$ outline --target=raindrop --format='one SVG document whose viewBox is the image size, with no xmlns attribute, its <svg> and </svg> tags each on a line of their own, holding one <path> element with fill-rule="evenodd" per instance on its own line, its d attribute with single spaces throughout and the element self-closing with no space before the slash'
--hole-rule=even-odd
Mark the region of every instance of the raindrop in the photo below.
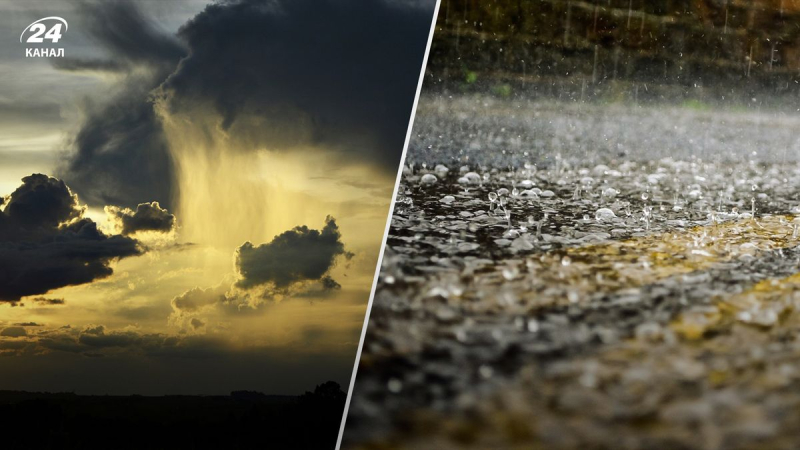
<svg viewBox="0 0 800 450">
<path fill-rule="evenodd" d="M 615 213 L 611 209 L 607 208 L 601 208 L 596 211 L 595 215 L 595 219 L 600 222 L 609 221 L 617 217 Z"/>
<path fill-rule="evenodd" d="M 614 188 L 610 187 L 605 189 L 602 192 L 602 196 L 610 200 L 615 198 L 618 193 L 618 191 Z"/>
<path fill-rule="evenodd" d="M 432 174 L 426 174 L 422 176 L 420 181 L 422 185 L 429 186 L 436 184 L 438 180 L 436 176 Z"/>
<path fill-rule="evenodd" d="M 521 180 L 523 181 L 519 182 L 519 187 L 523 189 L 531 189 L 534 185 L 534 183 L 530 180 Z"/>
<path fill-rule="evenodd" d="M 391 378 L 387 383 L 387 387 L 390 392 L 396 394 L 401 392 L 403 387 L 403 382 L 396 378 Z"/>
<path fill-rule="evenodd" d="M 481 176 L 474 172 L 467 172 L 462 178 L 466 179 L 466 184 L 477 185 L 481 184 Z"/>
</svg>

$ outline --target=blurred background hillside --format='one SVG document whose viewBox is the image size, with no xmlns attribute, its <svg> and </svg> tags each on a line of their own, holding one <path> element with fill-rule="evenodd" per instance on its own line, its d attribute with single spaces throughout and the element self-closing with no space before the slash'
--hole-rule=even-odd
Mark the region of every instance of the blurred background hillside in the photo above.
<svg viewBox="0 0 800 450">
<path fill-rule="evenodd" d="M 800 100 L 800 0 L 489 0 L 443 0 L 428 65 L 426 90 L 473 91 L 491 91 L 502 97 L 521 95 L 577 100 L 633 101 L 643 103 L 657 101 L 704 104 L 720 102 L 745 106 L 774 106 L 791 107 Z"/>
</svg>

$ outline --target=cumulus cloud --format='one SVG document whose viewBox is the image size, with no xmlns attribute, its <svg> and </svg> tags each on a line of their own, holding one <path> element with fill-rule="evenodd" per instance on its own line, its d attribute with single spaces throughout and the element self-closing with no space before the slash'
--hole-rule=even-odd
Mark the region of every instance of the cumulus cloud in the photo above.
<svg viewBox="0 0 800 450">
<path fill-rule="evenodd" d="M 228 294 L 229 286 L 224 283 L 217 286 L 205 289 L 197 287 L 189 290 L 180 295 L 173 298 L 171 302 L 172 312 L 169 317 L 169 323 L 184 329 L 198 331 L 206 325 L 207 322 L 197 317 L 222 311 L 238 311 L 240 307 L 245 307 L 245 300 L 232 293 Z"/>
<path fill-rule="evenodd" d="M 84 211 L 78 204 L 77 198 L 66 186 L 62 181 L 39 174 L 35 174 L 23 179 L 23 184 L 14 191 L 7 200 L 3 215 L 0 215 L 0 226 L 4 233 L 5 237 L 34 237 L 43 233 L 47 234 L 53 228 L 81 217 Z"/>
<path fill-rule="evenodd" d="M 206 307 L 218 304 L 226 300 L 225 287 L 215 287 L 206 289 L 196 288 L 190 290 L 181 295 L 174 298 L 171 302 L 174 311 L 185 313 L 194 313 Z"/>
<path fill-rule="evenodd" d="M 39 173 L 23 178 L 23 184 L 8 197 L 5 207 L 0 213 L 0 301 L 18 301 L 22 296 L 39 295 L 60 287 L 82 284 L 112 275 L 110 264 L 113 260 L 141 254 L 137 241 L 121 235 L 107 235 L 100 231 L 92 220 L 83 217 L 84 209 L 63 181 Z"/>
<path fill-rule="evenodd" d="M 338 257 L 349 259 L 355 256 L 346 250 L 334 217 L 327 216 L 323 230 L 310 229 L 306 226 L 298 226 L 275 237 L 271 242 L 256 246 L 248 242 L 235 251 L 235 267 L 239 277 L 233 284 L 224 282 L 215 287 L 205 288 L 195 287 L 171 299 L 172 312 L 169 318 L 170 324 L 196 331 L 204 327 L 209 321 L 199 318 L 219 313 L 228 314 L 239 314 L 257 311 L 265 301 L 278 301 L 288 297 L 309 298 L 324 298 L 341 289 L 341 285 L 329 275 L 329 271 L 334 267 Z"/>
<path fill-rule="evenodd" d="M 174 229 L 176 221 L 175 216 L 160 206 L 159 202 L 152 202 L 150 203 L 142 203 L 138 205 L 135 211 L 128 208 L 122 208 L 111 206 L 106 207 L 106 211 L 118 222 L 122 235 L 127 235 L 134 234 L 141 231 L 151 231 L 167 233 Z"/>
<path fill-rule="evenodd" d="M 323 230 L 311 229 L 304 225 L 296 227 L 277 236 L 269 243 L 256 246 L 248 241 L 237 250 L 235 256 L 235 267 L 240 277 L 235 286 L 245 289 L 268 284 L 280 289 L 285 289 L 294 284 L 309 281 L 321 280 L 334 265 L 338 256 L 352 257 L 352 254 L 346 251 L 337 225 L 333 217 L 327 216 Z M 328 286 L 334 286 L 331 282 L 338 284 L 328 277 Z"/>
</svg>

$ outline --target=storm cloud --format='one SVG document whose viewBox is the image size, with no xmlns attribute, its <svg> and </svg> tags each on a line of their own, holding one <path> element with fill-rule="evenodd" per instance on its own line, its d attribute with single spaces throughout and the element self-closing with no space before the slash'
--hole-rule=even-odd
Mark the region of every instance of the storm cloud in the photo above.
<svg viewBox="0 0 800 450">
<path fill-rule="evenodd" d="M 153 231 L 165 233 L 172 231 L 175 226 L 175 216 L 171 214 L 165 209 L 160 207 L 159 202 L 152 202 L 139 204 L 135 211 L 127 208 L 107 207 L 106 211 L 112 215 L 118 222 L 121 229 L 122 234 L 127 235 L 136 233 L 142 231 Z"/>
<path fill-rule="evenodd" d="M 333 150 L 333 156 L 369 164 L 393 173 L 399 161 L 435 2 L 304 0 L 236 0 L 213 3 L 181 28 L 176 38 L 155 30 L 131 2 L 91 2 L 82 4 L 85 27 L 108 55 L 102 58 L 53 60 L 56 68 L 67 71 L 113 72 L 124 75 L 110 101 L 87 108 L 85 121 L 73 140 L 73 152 L 58 173 L 91 205 L 113 204 L 129 207 L 154 199 L 169 209 L 178 196 L 174 163 L 154 101 L 166 115 L 211 113 L 218 127 L 243 144 L 237 148 L 284 150 L 318 145 Z"/>
<path fill-rule="evenodd" d="M 179 35 L 188 45 L 190 53 L 160 88 L 170 114 L 210 107 L 219 117 L 219 126 L 237 139 L 247 141 L 255 148 L 282 150 L 299 146 L 320 145 L 393 172 L 399 161 L 419 75 L 434 3 L 422 7 L 401 2 L 377 1 L 299 0 L 244 0 L 211 4 L 180 30 Z"/>
<path fill-rule="evenodd" d="M 79 206 L 77 198 L 62 181 L 39 173 L 23 178 L 23 184 L 8 197 L 4 208 L 0 213 L 0 301 L 16 301 L 25 296 L 43 294 L 55 288 L 86 283 L 112 275 L 110 264 L 112 260 L 141 254 L 137 241 L 124 236 L 116 235 L 109 236 L 100 231 L 92 220 L 83 217 L 84 210 Z"/>
<path fill-rule="evenodd" d="M 336 258 L 341 255 L 348 258 L 353 255 L 346 251 L 337 225 L 334 218 L 327 216 L 323 230 L 310 229 L 306 226 L 298 226 L 275 237 L 271 242 L 256 246 L 248 242 L 237 249 L 235 256 L 235 265 L 240 278 L 235 285 L 245 289 L 270 284 L 279 289 L 287 288 L 296 283 L 323 280 L 327 286 L 335 287 L 332 283 L 337 283 L 326 274 L 334 266 Z"/>
<path fill-rule="evenodd" d="M 72 144 L 74 152 L 58 171 L 58 175 L 69 183 L 84 200 L 93 205 L 114 204 L 132 208 L 141 202 L 155 200 L 168 207 L 172 199 L 173 165 L 165 137 L 149 95 L 175 68 L 185 50 L 175 38 L 164 34 L 153 28 L 131 2 L 95 2 L 81 4 L 83 26 L 107 53 L 107 59 L 80 60 L 76 59 L 62 60 L 54 59 L 56 68 L 69 71 L 113 71 L 126 73 L 113 97 L 106 103 L 87 106 L 86 117 Z"/>
</svg>

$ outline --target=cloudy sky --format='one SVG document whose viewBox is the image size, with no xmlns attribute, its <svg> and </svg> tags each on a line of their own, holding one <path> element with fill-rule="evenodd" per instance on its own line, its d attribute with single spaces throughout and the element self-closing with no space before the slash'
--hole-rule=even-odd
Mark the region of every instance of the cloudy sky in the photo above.
<svg viewBox="0 0 800 450">
<path fill-rule="evenodd" d="M 0 388 L 121 394 L 215 394 L 244 389 L 273 393 L 300 393 L 330 378 L 345 385 L 352 367 L 433 10 L 433 2 L 318 0 L 240 0 L 208 5 L 203 1 L 12 2 L 0 1 L 0 355 L 9 358 L 0 367 Z M 31 21 L 48 16 L 63 16 L 70 26 L 57 46 L 65 49 L 66 58 L 27 58 L 19 35 Z"/>
</svg>

